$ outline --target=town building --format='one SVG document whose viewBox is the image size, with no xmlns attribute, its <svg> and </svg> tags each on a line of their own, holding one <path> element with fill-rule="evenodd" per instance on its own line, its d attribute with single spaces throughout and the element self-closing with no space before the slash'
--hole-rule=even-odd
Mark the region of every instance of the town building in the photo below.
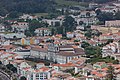
<svg viewBox="0 0 120 80">
<path fill-rule="evenodd" d="M 79 58 L 82 56 L 80 55 L 85 55 L 85 53 L 83 49 L 79 48 L 73 48 L 72 46 L 66 45 L 60 46 L 52 44 L 49 44 L 48 46 L 48 50 L 47 48 L 43 48 L 35 47 L 31 49 L 31 56 L 32 56 L 43 59 L 47 59 L 51 61 L 57 62 L 58 63 L 62 63 L 60 64 L 65 63 L 70 62 L 70 61 L 75 58 Z M 35 53 L 37 54 L 34 54 Z"/>
<path fill-rule="evenodd" d="M 47 28 L 37 28 L 35 31 L 36 35 L 39 36 L 50 36 L 51 35 L 51 31 Z"/>
<path fill-rule="evenodd" d="M 12 31 L 17 32 L 23 32 L 29 28 L 29 24 L 26 22 L 19 22 L 15 23 L 11 25 L 12 29 Z"/>
<path fill-rule="evenodd" d="M 51 19 L 53 20 L 47 19 L 43 19 L 42 21 L 47 23 L 51 26 L 61 26 L 63 22 L 63 20 L 59 19 Z"/>
<path fill-rule="evenodd" d="M 5 30 L 6 30 L 4 25 L 2 24 L 0 24 L 0 32 L 5 32 Z"/>
<path fill-rule="evenodd" d="M 113 20 L 111 21 L 105 21 L 105 26 L 108 27 L 119 27 L 120 25 L 120 20 Z"/>
</svg>

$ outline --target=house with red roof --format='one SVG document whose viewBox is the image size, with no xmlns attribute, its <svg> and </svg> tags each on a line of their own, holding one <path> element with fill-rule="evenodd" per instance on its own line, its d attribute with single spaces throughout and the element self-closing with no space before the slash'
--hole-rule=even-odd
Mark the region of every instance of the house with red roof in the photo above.
<svg viewBox="0 0 120 80">
<path fill-rule="evenodd" d="M 11 25 L 12 29 L 12 31 L 14 31 L 23 32 L 29 28 L 29 23 L 25 22 L 17 22 Z"/>
<path fill-rule="evenodd" d="M 26 62 L 22 62 L 19 66 L 18 64 L 19 67 L 16 68 L 18 68 L 18 72 L 19 76 L 24 76 L 28 79 L 26 80 L 32 80 L 30 79 L 35 80 L 46 80 L 50 79 L 51 69 L 46 67 L 42 64 L 38 64 L 42 66 L 37 67 L 39 66 L 38 65 L 37 63 L 36 67 L 33 67 Z"/>
</svg>

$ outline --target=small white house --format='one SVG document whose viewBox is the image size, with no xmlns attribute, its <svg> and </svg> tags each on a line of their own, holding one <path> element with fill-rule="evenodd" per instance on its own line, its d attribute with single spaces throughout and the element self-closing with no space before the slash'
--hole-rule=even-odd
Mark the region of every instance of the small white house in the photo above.
<svg viewBox="0 0 120 80">
<path fill-rule="evenodd" d="M 18 18 L 20 19 L 24 19 L 26 21 L 28 19 L 33 20 L 34 19 L 38 20 L 38 17 L 37 16 L 33 16 L 28 14 L 23 14 L 23 15 Z"/>
<path fill-rule="evenodd" d="M 29 65 L 27 64 L 29 63 L 24 62 L 20 64 L 18 68 L 18 73 L 20 76 L 24 76 L 28 79 L 26 80 L 46 80 L 50 79 L 50 73 L 51 69 L 48 68 L 43 65 L 43 66 L 42 68 L 42 64 L 40 68 L 39 69 L 37 64 L 35 69 L 33 68 Z"/>
<path fill-rule="evenodd" d="M 21 32 L 23 32 L 27 29 L 29 28 L 29 24 L 26 22 L 18 22 L 12 25 L 11 26 L 13 31 L 17 31 L 16 30 L 19 32 L 23 31 Z"/>
<path fill-rule="evenodd" d="M 80 17 L 84 17 L 82 18 L 89 17 L 96 17 L 96 15 L 95 11 L 81 11 L 80 13 Z"/>
<path fill-rule="evenodd" d="M 120 20 L 112 20 L 110 21 L 105 21 L 105 26 L 108 27 L 119 27 L 120 25 Z"/>
<path fill-rule="evenodd" d="M 88 25 L 92 25 L 97 23 L 98 21 L 98 19 L 93 17 L 91 18 L 77 18 L 76 21 L 79 26 L 81 21 L 85 24 Z"/>
<path fill-rule="evenodd" d="M 47 28 L 37 28 L 35 31 L 36 35 L 39 36 L 47 36 L 51 35 L 51 31 Z"/>
<path fill-rule="evenodd" d="M 1 23 L 0 25 L 0 32 L 5 32 L 5 25 L 4 27 Z"/>
<path fill-rule="evenodd" d="M 67 32 L 67 36 L 66 34 L 67 38 L 73 38 L 75 34 L 71 32 Z"/>
<path fill-rule="evenodd" d="M 42 21 L 47 23 L 52 26 L 55 26 L 58 22 L 59 24 L 59 26 L 61 26 L 63 22 L 63 20 L 55 19 L 49 20 L 51 19 L 43 19 Z"/>
<path fill-rule="evenodd" d="M 23 34 L 25 33 L 10 33 L 8 34 L 3 34 L 2 37 L 4 37 L 8 39 L 20 38 L 27 37 Z"/>
</svg>

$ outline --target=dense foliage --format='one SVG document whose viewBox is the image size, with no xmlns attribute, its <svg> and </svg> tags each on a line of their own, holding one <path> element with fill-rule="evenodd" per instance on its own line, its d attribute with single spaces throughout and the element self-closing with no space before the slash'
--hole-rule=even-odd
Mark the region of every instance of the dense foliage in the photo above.
<svg viewBox="0 0 120 80">
<path fill-rule="evenodd" d="M 6 66 L 7 68 L 15 73 L 17 72 L 17 68 L 13 66 L 15 65 L 12 64 L 7 64 Z"/>
<path fill-rule="evenodd" d="M 4 16 L 9 13 L 33 13 L 46 12 L 54 10 L 53 4 L 56 4 L 52 1 L 48 0 L 0 0 L 0 16 Z"/>
<path fill-rule="evenodd" d="M 29 23 L 29 30 L 26 30 L 25 33 L 26 36 L 34 36 L 35 35 L 34 30 L 35 32 L 35 29 L 44 27 L 48 27 L 48 24 L 43 22 L 40 22 L 36 20 L 32 20 L 28 21 Z"/>
<path fill-rule="evenodd" d="M 19 79 L 22 80 L 27 80 L 26 77 L 23 76 Z"/>
<path fill-rule="evenodd" d="M 65 0 L 68 1 L 72 1 L 85 2 L 93 2 L 100 3 L 104 3 L 113 1 L 117 1 L 115 0 Z"/>
<path fill-rule="evenodd" d="M 102 12 L 98 9 L 97 11 L 96 9 L 97 17 L 99 20 L 100 21 L 104 23 L 106 22 L 104 21 L 115 20 L 120 20 L 120 11 L 116 11 L 118 12 L 114 11 L 114 13 L 110 12 Z"/>
</svg>

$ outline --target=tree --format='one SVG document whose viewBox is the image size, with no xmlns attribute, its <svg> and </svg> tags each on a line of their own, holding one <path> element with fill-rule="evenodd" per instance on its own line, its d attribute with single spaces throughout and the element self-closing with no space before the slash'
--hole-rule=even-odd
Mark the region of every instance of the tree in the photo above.
<svg viewBox="0 0 120 80">
<path fill-rule="evenodd" d="M 114 59 L 113 64 L 119 64 L 119 60 L 115 60 Z"/>
<path fill-rule="evenodd" d="M 13 71 L 13 73 L 17 73 L 17 69 L 18 68 L 15 67 L 11 68 L 11 71 Z"/>
<path fill-rule="evenodd" d="M 116 20 L 120 20 L 120 11 L 116 12 L 114 16 Z"/>
<path fill-rule="evenodd" d="M 10 14 L 6 17 L 11 18 L 17 18 L 21 15 L 23 14 L 21 14 L 16 11 L 13 12 L 9 13 Z"/>
<path fill-rule="evenodd" d="M 12 79 L 15 80 L 19 80 L 16 78 Z"/>
<path fill-rule="evenodd" d="M 44 30 L 42 30 L 42 36 L 44 36 Z"/>
<path fill-rule="evenodd" d="M 51 30 L 51 34 L 54 35 L 55 33 L 55 29 L 53 27 Z"/>
<path fill-rule="evenodd" d="M 64 9 L 62 8 L 61 14 L 64 15 Z"/>
<path fill-rule="evenodd" d="M 11 69 L 13 66 L 14 68 L 13 64 L 8 64 L 5 66 L 9 69 Z"/>
<path fill-rule="evenodd" d="M 7 64 L 6 66 L 7 68 L 15 73 L 17 72 L 17 68 L 12 65 L 14 64 Z"/>
<path fill-rule="evenodd" d="M 67 32 L 75 30 L 76 26 L 76 24 L 75 19 L 70 16 L 66 16 L 64 20 L 63 25 L 65 28 L 66 33 Z"/>
<path fill-rule="evenodd" d="M 91 38 L 92 36 L 92 32 L 93 31 L 89 30 L 85 33 L 85 35 L 87 38 Z"/>
<path fill-rule="evenodd" d="M 97 58 L 95 57 L 101 58 L 102 54 L 101 53 L 102 51 L 100 47 L 96 46 L 89 46 L 85 48 L 85 54 L 90 57 L 91 56 Z"/>
<path fill-rule="evenodd" d="M 94 0 L 94 2 L 101 4 L 108 2 L 115 1 L 117 0 Z"/>
<path fill-rule="evenodd" d="M 3 21 L 4 26 L 6 27 L 6 31 L 11 31 L 12 30 L 11 23 L 7 22 L 8 21 Z"/>
<path fill-rule="evenodd" d="M 74 42 L 79 42 L 81 40 L 76 40 L 78 39 L 74 40 Z"/>
<path fill-rule="evenodd" d="M 92 35 L 95 36 L 99 37 L 102 33 L 97 30 L 92 30 Z"/>
<path fill-rule="evenodd" d="M 5 1 L 1 0 L 0 1 L 0 16 L 5 16 L 7 14 L 13 12 L 11 13 L 17 12 L 17 14 L 14 14 L 16 15 L 14 16 L 12 13 L 12 18 L 13 17 L 17 17 L 16 16 L 18 14 L 21 13 L 38 13 L 49 12 L 53 12 L 55 9 L 54 10 L 55 6 L 54 8 L 55 2 L 52 0 L 3 0 Z"/>
<path fill-rule="evenodd" d="M 67 15 L 69 15 L 69 8 L 66 9 L 64 14 Z"/>
<path fill-rule="evenodd" d="M 81 47 L 84 48 L 86 48 L 90 46 L 90 44 L 84 41 L 81 43 Z"/>
<path fill-rule="evenodd" d="M 19 78 L 21 79 L 19 80 L 27 80 L 25 76 L 23 76 Z"/>
<path fill-rule="evenodd" d="M 58 34 L 63 34 L 63 26 L 60 26 L 56 28 Z"/>
<path fill-rule="evenodd" d="M 87 12 L 86 15 L 88 17 L 90 17 L 90 12 Z"/>
<path fill-rule="evenodd" d="M 25 30 L 25 33 L 24 33 L 27 37 L 31 37 L 32 35 L 30 31 L 29 30 Z"/>
<path fill-rule="evenodd" d="M 2 7 L 1 6 L 0 12 L 0 16 L 7 16 L 5 15 L 9 12 L 7 10 Z"/>
<path fill-rule="evenodd" d="M 107 12 L 108 13 L 102 12 L 104 13 L 99 13 L 101 14 L 97 15 L 97 17 L 99 20 L 104 22 L 108 20 L 114 20 L 114 16 L 113 13 Z"/>
<path fill-rule="evenodd" d="M 111 39 L 108 39 L 106 43 L 107 44 L 111 43 L 115 40 Z"/>
<path fill-rule="evenodd" d="M 95 11 L 98 16 L 101 12 L 102 13 L 100 9 L 98 9 Z"/>
<path fill-rule="evenodd" d="M 55 22 L 55 27 L 60 26 L 60 22 Z"/>
<path fill-rule="evenodd" d="M 84 22 L 82 21 L 80 21 L 79 24 L 80 25 L 84 24 Z"/>
<path fill-rule="evenodd" d="M 43 22 L 39 22 L 38 20 L 33 20 L 29 22 L 29 31 L 33 37 L 35 35 L 34 30 L 35 32 L 35 29 L 43 27 L 48 27 L 48 24 Z"/>
<path fill-rule="evenodd" d="M 108 67 L 107 76 L 107 80 L 115 80 L 115 77 L 114 68 L 111 66 Z"/>
<path fill-rule="evenodd" d="M 1 64 L 2 64 L 1 60 L 0 63 Z"/>
</svg>

